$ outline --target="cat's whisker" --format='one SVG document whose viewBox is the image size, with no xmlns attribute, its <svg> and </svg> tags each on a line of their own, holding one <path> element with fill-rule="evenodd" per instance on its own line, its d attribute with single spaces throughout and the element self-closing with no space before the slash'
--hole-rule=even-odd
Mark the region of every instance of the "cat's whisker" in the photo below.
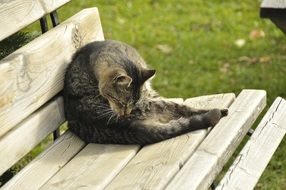
<svg viewBox="0 0 286 190">
<path fill-rule="evenodd" d="M 115 116 L 116 116 L 115 120 L 116 118 L 116 123 L 118 123 L 119 115 L 116 114 Z"/>
<path fill-rule="evenodd" d="M 113 114 L 113 111 L 105 111 L 107 112 L 103 112 L 100 116 L 99 114 L 96 118 L 95 116 L 95 119 L 101 119 L 105 117 L 111 115 L 109 114 Z"/>
<path fill-rule="evenodd" d="M 112 110 L 108 107 L 102 106 L 96 106 L 99 108 L 105 108 L 107 110 Z"/>
<path fill-rule="evenodd" d="M 103 104 L 104 105 L 98 105 L 100 104 L 96 105 L 96 107 L 101 109 L 103 111 L 112 111 L 112 109 L 110 107 Z"/>
<path fill-rule="evenodd" d="M 96 103 L 98 104 L 94 104 L 99 106 L 110 107 L 108 105 L 101 103 Z"/>
<path fill-rule="evenodd" d="M 100 94 L 98 95 L 93 98 L 97 98 L 102 95 Z"/>
<path fill-rule="evenodd" d="M 102 113 L 96 117 L 94 118 L 96 119 L 101 118 L 111 113 L 107 112 L 103 112 L 105 113 Z"/>
<path fill-rule="evenodd" d="M 111 114 L 114 113 L 110 110 L 107 110 L 105 111 L 104 111 L 100 114 L 103 115 Z"/>
<path fill-rule="evenodd" d="M 118 114 L 114 113 L 113 113 L 110 117 L 107 122 L 107 126 L 108 126 L 110 121 L 112 121 L 110 120 Z"/>
<path fill-rule="evenodd" d="M 112 117 L 112 115 L 111 115 L 108 120 L 107 122 L 107 126 L 108 126 L 110 121 Z"/>
<path fill-rule="evenodd" d="M 103 105 L 98 104 L 100 105 L 96 105 L 99 107 L 106 108 L 110 109 L 110 107 L 106 105 L 102 104 Z"/>
</svg>

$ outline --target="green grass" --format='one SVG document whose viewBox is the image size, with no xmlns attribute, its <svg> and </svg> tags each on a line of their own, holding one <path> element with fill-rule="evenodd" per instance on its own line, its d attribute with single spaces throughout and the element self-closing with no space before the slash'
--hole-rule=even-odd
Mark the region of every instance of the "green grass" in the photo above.
<svg viewBox="0 0 286 190">
<path fill-rule="evenodd" d="M 103 28 L 106 39 L 113 39 L 126 42 L 137 48 L 149 65 L 158 71 L 153 86 L 161 95 L 168 97 L 187 97 L 226 92 L 234 92 L 238 94 L 241 90 L 246 88 L 265 89 L 268 94 L 267 102 L 269 106 L 277 96 L 286 97 L 286 72 L 285 57 L 286 43 L 284 34 L 279 30 L 268 20 L 259 19 L 259 0 L 250 1 L 244 0 L 238 1 L 232 0 L 224 1 L 220 0 L 212 1 L 193 0 L 193 1 L 184 0 L 178 1 L 172 0 L 126 1 L 104 0 L 90 1 L 74 0 L 59 10 L 60 19 L 63 20 L 84 8 L 95 6 L 99 8 Z M 256 189 L 286 189 L 286 140 L 285 137 L 259 182 Z M 265 36 L 252 40 L 250 34 L 252 30 L 264 31 Z M 243 47 L 237 47 L 234 42 L 238 39 L 244 39 L 246 43 Z M 28 28 L 29 31 L 39 30 L 35 24 Z"/>
</svg>

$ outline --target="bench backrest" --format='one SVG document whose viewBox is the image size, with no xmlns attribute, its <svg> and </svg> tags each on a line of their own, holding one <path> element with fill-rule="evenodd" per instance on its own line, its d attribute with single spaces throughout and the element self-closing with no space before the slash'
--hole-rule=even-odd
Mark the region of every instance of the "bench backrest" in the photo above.
<svg viewBox="0 0 286 190">
<path fill-rule="evenodd" d="M 77 49 L 90 42 L 104 40 L 104 38 L 97 8 L 91 8 L 83 10 L 49 31 L 17 50 L 0 61 L 0 161 L 0 175 L 4 173 L 9 168 L 31 150 L 49 134 L 62 124 L 65 120 L 63 109 L 63 99 L 57 94 L 63 89 L 63 81 L 65 70 L 73 55 Z M 40 18 L 68 2 L 70 0 L 28 0 L 24 1 L 18 0 L 6 1 L 0 3 L 0 23 L 1 27 L 0 36 L 0 40 L 4 39 Z"/>
<path fill-rule="evenodd" d="M 282 0 L 263 0 L 261 4 L 260 11 L 260 17 L 262 18 L 266 18 L 270 19 L 273 23 L 285 33 L 286 33 L 286 1 Z"/>
<path fill-rule="evenodd" d="M 39 19 L 45 15 L 50 13 L 71 0 L 24 0 L 26 1 L 20 0 L 9 0 L 7 1 L 1 1 L 0 6 L 0 24 L 1 28 L 0 37 L 0 41 L 23 28 Z"/>
</svg>

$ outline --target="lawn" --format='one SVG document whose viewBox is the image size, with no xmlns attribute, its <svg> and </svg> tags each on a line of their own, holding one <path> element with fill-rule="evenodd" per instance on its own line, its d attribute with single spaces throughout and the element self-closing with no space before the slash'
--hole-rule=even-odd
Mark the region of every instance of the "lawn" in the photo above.
<svg viewBox="0 0 286 190">
<path fill-rule="evenodd" d="M 284 34 L 279 30 L 268 20 L 259 19 L 259 7 L 260 1 L 256 0 L 249 1 L 245 0 L 238 1 L 232 0 L 225 1 L 219 0 L 213 1 L 191 0 L 178 1 L 173 0 L 127 1 L 103 0 L 92 1 L 72 0 L 73 1 L 58 11 L 60 20 L 64 20 L 84 8 L 95 6 L 99 9 L 103 28 L 106 39 L 113 39 L 123 41 L 137 48 L 148 64 L 157 70 L 157 74 L 153 86 L 162 95 L 168 97 L 181 97 L 185 98 L 207 94 L 212 94 L 226 92 L 233 92 L 237 94 L 244 88 L 266 89 L 268 95 L 268 107 L 278 95 L 286 98 L 286 67 L 285 63 L 286 59 L 286 43 Z M 286 189 L 286 139 L 285 137 L 259 182 L 256 189 Z M 35 24 L 28 28 L 28 31 L 40 30 Z"/>
</svg>

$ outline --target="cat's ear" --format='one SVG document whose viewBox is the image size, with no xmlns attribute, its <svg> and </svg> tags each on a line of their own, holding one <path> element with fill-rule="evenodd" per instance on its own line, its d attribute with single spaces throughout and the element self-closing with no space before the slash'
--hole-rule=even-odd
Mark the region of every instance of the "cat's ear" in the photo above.
<svg viewBox="0 0 286 190">
<path fill-rule="evenodd" d="M 142 71 L 142 79 L 144 82 L 150 78 L 155 75 L 156 72 L 157 71 L 153 70 L 146 69 Z"/>
<path fill-rule="evenodd" d="M 130 87 L 132 80 L 132 78 L 124 74 L 120 75 L 119 75 L 114 78 L 114 81 L 118 87 L 126 89 Z"/>
</svg>

